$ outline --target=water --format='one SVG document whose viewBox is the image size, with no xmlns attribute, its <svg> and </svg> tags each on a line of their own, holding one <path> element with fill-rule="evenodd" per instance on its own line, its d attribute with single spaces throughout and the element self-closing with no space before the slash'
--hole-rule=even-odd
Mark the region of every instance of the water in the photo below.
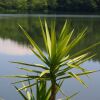
<svg viewBox="0 0 100 100">
<path fill-rule="evenodd" d="M 44 46 L 42 40 L 40 32 L 41 32 L 39 24 L 38 15 L 6 15 L 2 14 L 1 16 L 0 14 L 0 75 L 9 75 L 22 74 L 26 73 L 15 68 L 19 65 L 13 64 L 7 61 L 24 61 L 30 63 L 41 63 L 36 57 L 30 50 L 29 48 L 29 44 L 27 40 L 23 34 L 21 32 L 18 26 L 18 24 L 22 25 L 30 34 L 35 40 L 41 48 L 43 50 L 44 50 Z M 78 16 L 62 15 L 54 15 L 50 16 L 45 14 L 45 18 L 46 16 L 49 24 L 51 19 L 56 19 L 56 23 L 57 25 L 56 29 L 58 33 L 61 28 L 61 24 L 62 26 L 66 18 L 71 21 L 71 26 L 74 27 L 75 27 L 76 31 L 76 35 L 78 31 L 78 30 L 82 29 L 84 26 L 88 26 L 88 31 L 86 37 L 74 50 L 74 52 L 76 52 L 81 49 L 84 48 L 93 43 L 100 41 L 100 16 L 82 16 L 76 15 Z M 79 95 L 72 99 L 75 100 L 99 100 L 100 98 L 100 94 L 99 96 L 100 90 L 100 72 L 89 75 L 92 77 L 89 79 L 86 77 L 82 77 L 85 81 L 88 84 L 89 88 L 85 88 L 79 83 L 74 79 L 69 79 L 63 84 L 62 88 L 65 93 L 69 95 L 77 91 L 80 91 Z M 4 99 L 5 100 L 23 100 L 15 90 L 11 84 L 14 80 L 15 79 L 0 79 L 0 97 Z M 99 46 L 92 50 L 97 53 L 97 56 L 91 60 L 86 62 L 81 66 L 87 67 L 91 70 L 96 69 L 100 69 L 100 46 Z M 58 98 L 62 96 L 59 93 Z M 41 15 L 42 19 L 44 16 L 44 15 Z"/>
</svg>

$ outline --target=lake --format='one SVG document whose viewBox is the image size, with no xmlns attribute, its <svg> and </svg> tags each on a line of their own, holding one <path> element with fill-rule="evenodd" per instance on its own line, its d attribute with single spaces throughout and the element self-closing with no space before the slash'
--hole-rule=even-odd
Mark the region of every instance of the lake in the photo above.
<svg viewBox="0 0 100 100">
<path fill-rule="evenodd" d="M 45 51 L 42 38 L 40 32 L 41 34 L 41 31 L 38 18 L 39 16 L 43 19 L 45 17 L 46 17 L 49 24 L 52 19 L 55 19 L 57 27 L 56 28 L 58 34 L 60 30 L 66 19 L 67 19 L 70 21 L 70 25 L 76 29 L 76 33 L 75 34 L 85 27 L 88 27 L 88 30 L 86 36 L 82 42 L 76 47 L 75 48 L 73 52 L 76 52 L 81 49 L 87 47 L 93 43 L 100 41 L 100 16 L 91 16 L 93 15 L 88 16 L 76 15 L 77 16 L 71 15 L 26 15 L 14 14 L 16 15 L 1 14 L 0 17 L 0 75 L 8 75 L 25 74 L 26 72 L 18 70 L 16 67 L 20 66 L 19 65 L 13 64 L 8 61 L 22 61 L 30 63 L 41 63 L 35 55 L 31 52 L 29 48 L 29 44 L 26 38 L 22 33 L 19 28 L 18 25 L 19 23 L 30 35 L 30 36 L 34 38 L 34 39 L 41 48 L 41 49 Z M 69 79 L 65 81 L 62 87 L 63 91 L 67 94 L 65 95 L 70 95 L 75 92 L 80 91 L 80 93 L 75 97 L 71 100 L 100 100 L 100 72 L 95 73 L 90 75 L 89 74 L 90 78 L 84 77 L 81 78 L 88 84 L 88 88 L 86 88 L 74 79 Z M 5 100 L 22 100 L 22 99 L 11 84 L 11 83 L 15 81 L 15 79 L 10 79 L 4 78 L 6 79 L 0 79 L 0 97 L 4 99 Z M 93 70 L 93 69 L 100 70 L 100 46 L 99 46 L 94 49 L 93 48 L 93 52 L 97 53 L 96 57 L 95 57 L 88 61 L 81 65 L 88 69 Z M 57 98 L 61 97 L 61 94 L 58 94 Z"/>
</svg>

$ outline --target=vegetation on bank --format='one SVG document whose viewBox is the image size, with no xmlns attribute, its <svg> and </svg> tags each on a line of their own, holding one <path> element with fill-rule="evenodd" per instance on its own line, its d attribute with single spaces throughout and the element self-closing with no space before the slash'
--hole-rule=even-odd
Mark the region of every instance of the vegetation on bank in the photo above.
<svg viewBox="0 0 100 100">
<path fill-rule="evenodd" d="M 95 13 L 99 14 L 100 10 L 99 12 L 100 8 L 100 4 L 99 0 L 0 0 L 0 13 L 81 13 L 79 14 L 84 13 Z"/>
</svg>

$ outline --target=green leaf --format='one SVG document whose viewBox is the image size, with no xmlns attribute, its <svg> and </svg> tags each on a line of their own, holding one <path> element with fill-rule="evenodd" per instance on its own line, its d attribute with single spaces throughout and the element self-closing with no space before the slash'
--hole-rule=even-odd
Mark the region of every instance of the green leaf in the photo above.
<svg viewBox="0 0 100 100">
<path fill-rule="evenodd" d="M 40 78 L 41 77 L 51 72 L 48 70 L 46 70 L 44 71 L 40 74 Z"/>
<path fill-rule="evenodd" d="M 61 88 L 62 84 L 63 84 L 64 80 L 60 80 L 58 84 L 56 84 L 60 87 L 56 90 L 56 94 L 57 93 L 59 92 L 59 88 Z"/>
<path fill-rule="evenodd" d="M 74 93 L 73 95 L 69 96 L 68 96 L 65 98 L 57 99 L 60 100 L 72 100 L 70 99 L 74 97 L 78 94 L 80 93 L 78 92 Z"/>
<path fill-rule="evenodd" d="M 31 87 L 35 85 L 37 85 L 37 83 L 33 83 L 33 84 L 28 85 L 18 89 L 18 91 L 23 90 L 24 90 Z"/>
<path fill-rule="evenodd" d="M 47 52 L 48 52 L 47 41 L 47 40 L 44 28 L 43 29 L 43 24 L 40 18 L 39 19 L 42 32 L 43 39 L 44 41 Z"/>
<path fill-rule="evenodd" d="M 83 82 L 85 81 L 81 80 L 81 78 L 75 74 L 71 72 L 68 72 L 68 74 L 72 76 L 72 77 L 76 79 L 81 83 L 87 88 L 88 86 Z"/>
<path fill-rule="evenodd" d="M 10 84 L 16 84 L 24 82 L 27 82 L 29 80 L 34 80 L 32 79 L 28 79 L 24 80 L 16 81 Z"/>
<path fill-rule="evenodd" d="M 55 58 L 54 60 L 56 53 L 56 39 L 55 26 L 55 21 L 53 21 L 51 25 L 51 59 L 54 63 Z"/>
<path fill-rule="evenodd" d="M 56 77 L 61 76 L 67 74 L 64 72 L 66 72 L 72 69 L 72 67 L 69 67 L 65 68 L 61 70 L 60 69 L 56 75 Z"/>
<path fill-rule="evenodd" d="M 44 56 L 44 54 L 43 53 L 37 45 L 29 35 L 20 25 L 19 26 L 27 38 L 31 44 L 38 52 L 40 56 L 46 60 L 48 59 Z"/>
<path fill-rule="evenodd" d="M 95 72 L 96 72 L 100 71 L 100 70 L 94 70 L 92 71 L 87 71 L 80 73 L 75 74 L 78 76 L 79 76 L 91 74 Z M 68 76 L 64 76 L 57 79 L 58 80 L 71 78 L 73 77 L 70 75 Z"/>
<path fill-rule="evenodd" d="M 70 64 L 71 63 L 76 63 L 80 61 L 86 57 L 89 56 L 89 53 L 84 53 L 86 54 L 83 54 L 72 59 L 69 59 L 68 63 Z M 70 57 L 69 56 L 69 58 L 70 58 Z"/>
<path fill-rule="evenodd" d="M 47 23 L 46 19 L 45 22 L 45 26 L 46 34 L 47 42 L 46 40 L 47 44 L 49 53 L 49 57 L 51 58 L 51 42 L 50 35 Z"/>
<path fill-rule="evenodd" d="M 50 99 L 51 93 L 51 86 L 50 86 L 47 91 L 46 94 L 45 99 L 48 100 Z"/>
<path fill-rule="evenodd" d="M 72 95 L 66 98 L 68 100 L 74 97 L 80 93 L 78 92 L 77 92 Z"/>
<path fill-rule="evenodd" d="M 90 56 L 82 60 L 81 60 L 78 62 L 76 63 L 79 65 L 87 61 L 97 55 L 95 54 L 94 54 Z"/>
<path fill-rule="evenodd" d="M 34 72 L 38 74 L 39 73 L 40 75 L 41 71 L 33 70 L 30 69 L 17 67 L 18 68 L 25 71 L 30 72 Z"/>
<path fill-rule="evenodd" d="M 26 93 L 26 97 L 27 95 L 28 100 L 31 100 L 31 95 L 27 88 L 25 88 L 24 90 Z M 22 84 L 24 89 L 25 86 L 26 87 L 24 83 Z"/>
<path fill-rule="evenodd" d="M 0 76 L 0 78 L 28 78 L 35 79 L 40 77 L 38 76 L 26 75 L 12 75 L 8 76 Z"/>
<path fill-rule="evenodd" d="M 64 36 L 66 37 L 62 40 L 61 41 L 58 45 L 57 54 L 58 59 L 59 57 L 59 60 L 62 60 L 64 56 L 65 58 L 66 56 L 66 47 L 68 44 L 74 31 L 73 29 L 67 36 Z"/>
<path fill-rule="evenodd" d="M 66 54 L 74 47 L 81 41 L 79 40 L 83 40 L 82 39 L 85 35 L 85 33 L 87 29 L 86 27 L 81 33 L 80 31 L 80 34 L 68 45 L 65 51 L 67 51 Z"/>
<path fill-rule="evenodd" d="M 31 96 L 31 100 L 35 100 L 35 97 L 33 92 L 32 87 L 28 88 L 30 89 Z M 28 80 L 28 84 L 31 85 L 29 78 Z"/>
<path fill-rule="evenodd" d="M 45 99 L 46 93 L 46 80 L 41 80 L 43 81 L 40 81 L 39 89 L 41 96 L 41 100 L 45 100 L 46 98 Z"/>
<path fill-rule="evenodd" d="M 70 58 L 74 58 L 76 56 L 86 52 L 90 50 L 98 45 L 100 45 L 100 42 L 98 42 L 94 44 L 89 46 L 86 48 L 79 51 L 71 56 Z"/>
<path fill-rule="evenodd" d="M 88 71 L 86 69 L 81 67 L 81 66 L 74 64 L 67 64 L 68 66 L 73 68 L 80 69 L 82 71 Z"/>
<path fill-rule="evenodd" d="M 59 38 L 62 39 L 66 36 L 65 35 L 69 32 L 69 26 L 67 18 L 62 28 Z"/>
<path fill-rule="evenodd" d="M 36 96 L 37 100 L 40 100 L 40 94 L 41 96 L 39 89 L 39 84 L 37 84 L 36 87 Z M 38 80 L 36 80 L 36 83 L 38 83 Z"/>
<path fill-rule="evenodd" d="M 11 61 L 11 63 L 16 63 L 17 64 L 29 66 L 36 67 L 48 70 L 48 68 L 43 65 L 39 64 L 31 64 L 23 62 L 17 62 Z"/>
<path fill-rule="evenodd" d="M 20 91 L 17 90 L 19 89 L 15 86 L 14 85 L 15 88 L 23 98 L 24 100 L 28 100 L 26 96 Z"/>
<path fill-rule="evenodd" d="M 60 60 L 60 65 L 64 65 L 62 64 L 65 63 L 69 58 L 69 56 L 70 55 L 66 56 Z"/>
<path fill-rule="evenodd" d="M 46 61 L 32 47 L 31 50 L 43 63 L 47 64 L 48 60 L 46 59 Z M 46 62 L 47 61 L 47 62 Z"/>
<path fill-rule="evenodd" d="M 65 94 L 61 89 L 57 83 L 56 85 L 57 89 L 61 92 L 63 96 L 67 97 Z"/>
</svg>

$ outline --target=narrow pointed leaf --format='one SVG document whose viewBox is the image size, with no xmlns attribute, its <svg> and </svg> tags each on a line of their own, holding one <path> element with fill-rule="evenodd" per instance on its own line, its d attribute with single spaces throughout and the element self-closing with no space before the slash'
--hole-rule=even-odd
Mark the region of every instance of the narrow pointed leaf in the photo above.
<svg viewBox="0 0 100 100">
<path fill-rule="evenodd" d="M 80 73 L 75 74 L 78 76 L 81 76 L 91 74 L 95 72 L 96 72 L 100 71 L 100 70 L 95 70 L 91 71 L 87 71 Z M 71 78 L 73 77 L 70 75 L 68 76 L 64 76 L 57 79 L 58 80 Z"/>
<path fill-rule="evenodd" d="M 79 65 L 89 60 L 95 56 L 97 55 L 95 54 L 92 55 L 84 59 L 79 62 L 76 63 Z"/>
<path fill-rule="evenodd" d="M 40 74 L 40 78 L 41 77 L 51 72 L 48 70 L 46 70 L 44 71 Z"/>
<path fill-rule="evenodd" d="M 68 100 L 70 100 L 74 97 L 80 93 L 78 92 L 77 92 L 72 95 L 66 98 Z"/>
<path fill-rule="evenodd" d="M 47 52 L 48 52 L 47 41 L 47 40 L 44 28 L 43 29 L 43 24 L 40 18 L 39 19 L 42 32 L 43 39 L 44 41 Z"/>
<path fill-rule="evenodd" d="M 48 70 L 48 68 L 43 65 L 39 64 L 31 64 L 23 62 L 13 62 L 15 61 L 11 62 L 12 63 L 16 63 L 17 64 L 29 66 L 36 67 Z"/>
<path fill-rule="evenodd" d="M 29 80 L 34 80 L 32 79 L 28 79 L 24 80 L 16 81 L 10 84 L 16 84 L 24 82 L 27 82 Z"/>
<path fill-rule="evenodd" d="M 45 21 L 45 27 L 46 31 L 47 43 L 48 48 L 49 52 L 49 56 L 51 57 L 51 42 L 50 35 L 48 27 L 46 20 Z"/>
<path fill-rule="evenodd" d="M 24 90 L 31 87 L 35 85 L 37 85 L 37 83 L 33 83 L 33 84 L 28 85 L 18 89 L 18 91 L 23 90 Z"/>
<path fill-rule="evenodd" d="M 43 53 L 37 45 L 29 35 L 20 25 L 19 26 L 29 41 L 33 47 L 37 50 L 41 57 L 44 57 L 42 58 L 47 59 L 44 55 Z"/>
<path fill-rule="evenodd" d="M 33 72 L 38 74 L 39 73 L 40 75 L 41 71 L 33 70 L 26 68 L 22 68 L 16 67 L 18 68 L 25 71 L 29 72 Z"/>
<path fill-rule="evenodd" d="M 15 86 L 14 85 L 15 88 L 23 98 L 24 100 L 28 100 L 24 94 L 20 91 L 17 90 L 19 89 Z"/>
<path fill-rule="evenodd" d="M 69 72 L 67 73 L 76 79 L 81 83 L 87 88 L 88 87 L 83 81 L 82 79 L 81 81 L 81 78 L 75 74 L 71 72 Z"/>
<path fill-rule="evenodd" d="M 51 57 L 52 61 L 53 61 L 56 54 L 56 39 L 55 26 L 55 22 L 56 21 L 52 22 L 51 29 Z"/>
<path fill-rule="evenodd" d="M 72 58 L 83 53 L 84 53 L 97 46 L 100 45 L 100 42 L 98 42 L 94 44 L 89 46 L 86 48 L 82 50 L 81 50 L 70 57 L 71 58 Z"/>
</svg>

